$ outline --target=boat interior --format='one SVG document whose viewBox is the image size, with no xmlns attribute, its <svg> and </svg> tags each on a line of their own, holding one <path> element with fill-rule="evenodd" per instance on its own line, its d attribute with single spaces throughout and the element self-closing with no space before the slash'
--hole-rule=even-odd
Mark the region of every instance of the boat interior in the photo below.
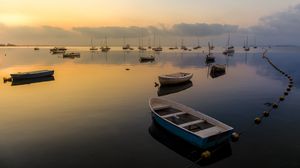
<svg viewBox="0 0 300 168">
<path fill-rule="evenodd" d="M 165 119 L 182 128 L 190 131 L 200 136 L 206 137 L 218 134 L 224 131 L 224 129 L 218 126 L 216 126 L 206 121 L 206 120 L 190 114 L 181 110 L 168 105 L 162 105 L 160 106 L 155 106 L 154 111 L 160 116 Z"/>
<path fill-rule="evenodd" d="M 180 73 L 176 73 L 167 75 L 164 76 L 175 77 L 183 77 L 189 75 L 189 73 L 178 72 Z"/>
</svg>

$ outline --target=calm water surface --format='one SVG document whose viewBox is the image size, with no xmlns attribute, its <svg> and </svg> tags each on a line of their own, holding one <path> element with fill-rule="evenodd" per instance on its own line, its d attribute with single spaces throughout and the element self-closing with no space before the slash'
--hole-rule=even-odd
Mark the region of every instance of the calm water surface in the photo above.
<svg viewBox="0 0 300 168">
<path fill-rule="evenodd" d="M 268 108 L 264 103 L 277 101 L 286 89 L 288 82 L 285 78 L 271 67 L 261 56 L 262 49 L 258 49 L 249 53 L 238 52 L 233 56 L 227 57 L 215 52 L 216 63 L 227 64 L 226 74 L 215 78 L 211 77 L 202 52 L 166 52 L 156 55 L 156 62 L 140 63 L 139 56 L 143 54 L 136 51 L 128 52 L 114 50 L 106 54 L 99 52 L 90 53 L 87 48 L 73 47 L 72 50 L 81 52 L 81 58 L 65 59 L 60 55 L 51 55 L 48 47 L 34 52 L 32 48 L 0 48 L 0 77 L 8 77 L 12 72 L 42 69 L 55 69 L 54 78 L 48 78 L 43 81 L 27 81 L 23 83 L 13 83 L 9 82 L 0 84 L 0 168 L 39 167 L 48 168 L 67 167 L 101 167 L 105 168 L 126 167 L 143 167 L 147 168 L 162 167 L 170 167 L 177 168 L 206 166 L 214 168 L 225 167 L 300 167 L 300 136 L 299 132 L 300 124 L 300 92 L 298 88 L 300 81 L 300 48 L 272 48 L 268 54 L 269 58 L 282 69 L 293 76 L 295 85 L 290 94 L 284 102 L 280 104 L 279 109 L 271 113 L 270 117 L 264 119 L 260 125 L 253 125 L 253 119 Z M 234 127 L 236 131 L 243 132 L 240 141 L 227 145 L 218 159 L 208 164 L 199 163 L 195 165 L 191 164 L 197 159 L 198 154 L 196 149 L 169 134 L 152 122 L 148 102 L 149 97 L 154 97 L 158 95 L 188 105 L 225 123 Z M 154 82 L 158 82 L 157 76 L 161 74 L 170 73 L 180 71 L 190 72 L 194 74 L 192 82 L 182 86 L 171 88 L 163 88 L 155 87 Z"/>
</svg>

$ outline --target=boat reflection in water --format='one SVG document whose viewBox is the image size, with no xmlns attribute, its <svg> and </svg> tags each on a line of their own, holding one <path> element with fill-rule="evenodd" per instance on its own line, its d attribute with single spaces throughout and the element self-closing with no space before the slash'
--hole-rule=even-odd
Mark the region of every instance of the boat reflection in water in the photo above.
<svg viewBox="0 0 300 168">
<path fill-rule="evenodd" d="M 46 77 L 42 77 L 36 78 L 26 79 L 12 80 L 12 84 L 11 84 L 12 86 L 23 85 L 35 83 L 45 82 L 49 81 L 53 81 L 55 80 L 54 76 L 48 76 Z"/>
<path fill-rule="evenodd" d="M 195 164 L 199 164 L 197 165 L 204 166 L 209 165 L 226 158 L 232 155 L 232 152 L 231 147 L 229 142 L 224 143 L 214 147 L 204 150 L 197 147 L 172 134 L 163 128 L 157 123 L 153 120 L 152 123 L 150 127 L 149 128 L 149 132 L 152 137 L 159 142 L 173 151 L 182 156 L 193 162 Z M 208 159 L 201 159 L 201 154 L 207 150 L 211 151 L 211 157 Z"/>
<path fill-rule="evenodd" d="M 157 94 L 158 96 L 162 96 L 175 93 L 185 90 L 193 86 L 193 83 L 190 81 L 185 82 L 180 84 L 172 85 L 165 85 L 165 86 L 163 85 L 158 88 Z"/>
<path fill-rule="evenodd" d="M 155 58 L 153 59 L 141 59 L 140 57 L 139 62 L 142 63 L 146 63 L 151 62 L 149 63 L 155 62 Z"/>
</svg>

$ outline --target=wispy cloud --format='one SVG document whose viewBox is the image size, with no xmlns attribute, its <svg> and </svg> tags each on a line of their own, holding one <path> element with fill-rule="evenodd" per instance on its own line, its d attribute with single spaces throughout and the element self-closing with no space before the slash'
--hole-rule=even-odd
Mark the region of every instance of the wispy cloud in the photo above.
<svg viewBox="0 0 300 168">
<path fill-rule="evenodd" d="M 185 38 L 194 37 L 199 37 L 202 39 L 214 39 L 222 44 L 224 43 L 227 32 L 232 32 L 232 41 L 234 45 L 242 44 L 245 33 L 251 36 L 256 36 L 258 43 L 263 44 L 293 44 L 300 45 L 299 31 L 300 29 L 300 4 L 283 11 L 267 16 L 261 18 L 259 24 L 248 28 L 240 28 L 236 25 L 197 23 L 181 23 L 168 27 L 163 25 L 142 27 L 135 26 L 123 27 L 74 27 L 70 29 L 65 29 L 57 27 L 47 26 L 36 27 L 24 26 L 7 26 L 0 23 L 0 43 L 10 42 L 20 44 L 88 44 L 91 37 L 100 41 L 106 36 L 111 39 L 110 40 L 111 45 L 117 45 L 122 44 L 122 38 L 132 39 L 132 41 L 137 42 L 136 38 L 141 36 L 145 37 L 154 35 L 155 34 L 163 39 L 161 41 L 170 44 L 175 37 Z"/>
<path fill-rule="evenodd" d="M 238 25 L 227 25 L 215 24 L 197 23 L 193 24 L 183 23 L 179 23 L 181 24 L 176 24 L 169 28 L 167 28 L 163 25 L 157 26 L 139 27 L 135 26 L 127 27 L 75 27 L 70 30 L 62 29 L 63 28 L 49 26 L 35 27 L 23 26 L 11 27 L 0 24 L 0 34 L 2 38 L 7 41 L 13 41 L 24 44 L 29 43 L 57 44 L 63 44 L 61 43 L 70 44 L 85 44 L 89 38 L 93 38 L 98 39 L 102 39 L 106 36 L 110 38 L 117 39 L 122 39 L 123 37 L 130 38 L 137 38 L 143 36 L 143 37 L 155 35 L 165 38 L 172 37 L 172 36 L 189 37 L 200 36 L 198 37 L 216 36 L 221 35 L 229 31 L 234 32 L 238 30 Z"/>
<path fill-rule="evenodd" d="M 260 37 L 267 43 L 272 44 L 295 44 L 300 45 L 299 35 L 300 25 L 300 4 L 296 5 L 296 6 L 292 7 L 285 11 L 279 12 L 269 16 L 263 17 L 260 19 L 260 23 L 258 25 L 248 28 L 251 33 L 256 35 Z"/>
</svg>

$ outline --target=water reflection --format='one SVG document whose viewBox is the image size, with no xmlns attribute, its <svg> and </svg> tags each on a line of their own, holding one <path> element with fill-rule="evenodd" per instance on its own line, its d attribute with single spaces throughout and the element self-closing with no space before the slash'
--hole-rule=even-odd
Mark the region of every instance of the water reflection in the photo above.
<svg viewBox="0 0 300 168">
<path fill-rule="evenodd" d="M 178 137 L 170 133 L 160 126 L 159 126 L 154 120 L 149 128 L 149 132 L 152 137 L 159 142 L 173 151 L 198 165 L 202 166 L 209 165 L 224 159 L 232 155 L 231 145 L 228 142 L 224 144 L 222 144 L 216 147 L 208 149 L 208 150 L 212 152 L 211 158 L 206 160 L 202 159 L 201 160 L 201 155 L 205 150 L 196 147 L 190 144 Z"/>
<path fill-rule="evenodd" d="M 216 78 L 222 76 L 226 74 L 225 71 L 221 72 L 210 71 L 210 74 L 211 78 Z"/>
<path fill-rule="evenodd" d="M 185 90 L 193 86 L 193 83 L 190 81 L 185 82 L 180 84 L 174 85 L 164 86 L 160 86 L 158 89 L 157 94 L 158 96 L 162 96 L 175 93 Z"/>
<path fill-rule="evenodd" d="M 53 81 L 55 80 L 54 76 L 49 76 L 47 77 L 43 77 L 37 78 L 27 79 L 17 80 L 13 80 L 11 84 L 12 86 L 23 85 L 35 83 L 45 82 L 49 81 Z"/>
</svg>

